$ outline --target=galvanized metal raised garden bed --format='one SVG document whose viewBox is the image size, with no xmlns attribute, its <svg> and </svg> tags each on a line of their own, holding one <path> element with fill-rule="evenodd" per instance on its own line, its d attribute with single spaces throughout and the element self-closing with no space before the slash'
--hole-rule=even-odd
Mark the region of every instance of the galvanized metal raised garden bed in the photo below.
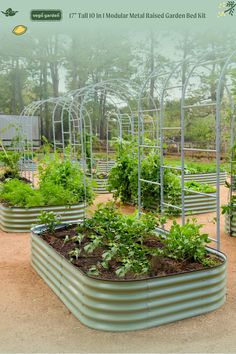
<svg viewBox="0 0 236 354">
<path fill-rule="evenodd" d="M 127 331 L 148 328 L 207 313 L 216 309 L 224 304 L 226 295 L 226 257 L 221 253 L 211 249 L 210 252 L 216 254 L 223 260 L 222 264 L 213 268 L 180 274 L 142 280 L 126 281 L 109 281 L 96 279 L 88 276 L 70 263 L 37 235 L 33 232 L 39 232 L 41 227 L 36 227 L 32 233 L 32 266 L 76 318 L 89 327 L 100 330 L 111 331 Z"/>
<path fill-rule="evenodd" d="M 185 204 L 185 213 L 186 215 L 191 214 L 200 214 L 204 213 L 213 212 L 216 210 L 216 194 L 214 193 L 209 193 L 209 197 L 208 195 L 204 195 L 192 193 L 193 194 L 185 195 L 184 199 L 185 201 L 184 206 Z M 181 201 L 180 199 L 179 204 L 181 207 Z"/>
<path fill-rule="evenodd" d="M 189 213 L 195 214 L 199 214 L 203 213 L 214 212 L 216 209 L 216 195 L 213 193 L 209 193 L 209 197 L 208 195 L 202 195 L 193 193 L 189 195 L 185 195 L 185 210 L 186 214 L 191 214 Z"/>
<path fill-rule="evenodd" d="M 36 223 L 38 218 L 42 211 L 52 211 L 61 216 L 61 220 L 64 222 L 76 223 L 80 220 L 84 218 L 85 210 L 84 204 L 73 205 L 69 206 L 48 206 L 28 208 L 12 207 L 5 206 L 1 204 L 0 207 L 0 226 L 3 231 L 10 232 L 30 232 L 32 225 Z"/>
<path fill-rule="evenodd" d="M 97 178 L 95 179 L 96 185 L 94 188 L 94 191 L 99 194 L 105 194 L 109 193 L 108 188 L 108 179 L 106 178 L 101 179 Z"/>
<path fill-rule="evenodd" d="M 206 184 L 212 184 L 216 185 L 217 176 L 216 173 L 204 173 L 200 174 L 188 174 L 184 176 L 184 178 L 185 182 L 190 181 L 194 181 Z M 222 185 L 224 184 L 227 177 L 227 173 L 225 172 L 220 172 L 220 184 Z"/>
<path fill-rule="evenodd" d="M 112 168 L 115 164 L 115 161 L 113 160 L 98 160 L 97 163 L 97 167 L 98 171 L 104 173 L 102 172 L 108 173 Z"/>
<path fill-rule="evenodd" d="M 232 190 L 232 191 L 236 191 L 236 175 L 232 175 L 232 181 L 231 179 L 232 187 L 231 186 Z"/>
<path fill-rule="evenodd" d="M 231 214 L 232 215 L 226 214 L 225 215 L 225 231 L 230 234 L 230 236 L 236 237 L 236 211 L 232 211 Z M 236 206 L 235 204 L 235 208 L 236 210 Z"/>
</svg>

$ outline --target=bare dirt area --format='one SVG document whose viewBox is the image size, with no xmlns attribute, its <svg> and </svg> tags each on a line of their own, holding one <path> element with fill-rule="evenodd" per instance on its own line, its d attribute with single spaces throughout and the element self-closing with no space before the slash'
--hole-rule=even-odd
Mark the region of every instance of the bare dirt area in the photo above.
<svg viewBox="0 0 236 354">
<path fill-rule="evenodd" d="M 160 327 L 141 331 L 121 333 L 115 333 L 95 331 L 84 326 L 70 313 L 39 276 L 35 273 L 30 264 L 30 234 L 14 234 L 0 233 L 0 290 L 1 305 L 0 320 L 0 353 L 7 353 L 197 353 L 236 353 L 236 302 L 235 298 L 236 290 L 236 239 L 224 234 L 224 225 L 222 221 L 221 225 L 222 251 L 228 255 L 229 264 L 228 271 L 228 287 L 226 304 L 218 310 L 205 315 L 177 322 Z M 198 216 L 199 221 L 203 223 L 213 218 L 215 214 L 205 214 Z M 100 195 L 95 202 L 104 202 L 111 199 L 111 195 Z M 227 200 L 227 190 L 222 187 L 222 204 Z M 212 222 L 205 229 L 214 234 L 215 226 Z M 126 210 L 131 213 L 132 208 Z"/>
</svg>

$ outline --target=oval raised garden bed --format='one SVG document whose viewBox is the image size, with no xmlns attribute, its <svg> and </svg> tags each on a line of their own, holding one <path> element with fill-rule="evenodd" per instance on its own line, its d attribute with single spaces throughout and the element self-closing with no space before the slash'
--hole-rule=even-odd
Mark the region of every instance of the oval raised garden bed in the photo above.
<svg viewBox="0 0 236 354">
<path fill-rule="evenodd" d="M 198 194 L 192 193 L 193 194 L 185 195 L 185 212 L 187 213 L 198 214 L 212 212 L 216 210 L 216 198 L 214 193 L 209 193 L 209 196 L 205 195 Z"/>
<path fill-rule="evenodd" d="M 33 224 L 37 223 L 37 219 L 40 215 L 42 211 L 51 211 L 61 216 L 61 221 L 71 223 L 76 223 L 80 220 L 84 218 L 85 212 L 85 204 L 80 204 L 64 206 L 47 206 L 27 208 L 14 207 L 10 207 L 0 204 L 0 223 L 2 231 L 11 232 L 29 232 Z"/>
<path fill-rule="evenodd" d="M 94 187 L 94 191 L 99 194 L 105 194 L 109 193 L 108 188 L 108 179 L 106 178 L 100 179 L 102 178 L 98 179 L 100 178 L 95 178 L 96 186 Z"/>
<path fill-rule="evenodd" d="M 73 265 L 41 238 L 39 234 L 43 226 L 38 226 L 32 229 L 32 266 L 76 318 L 89 327 L 100 330 L 115 331 L 124 331 L 148 328 L 207 313 L 220 307 L 225 302 L 226 286 L 226 258 L 224 254 L 211 249 L 208 251 L 215 254 L 222 260 L 221 264 L 211 268 L 193 271 L 180 274 L 136 280 L 107 280 L 95 278 L 89 276 Z"/>
<path fill-rule="evenodd" d="M 215 194 L 213 193 L 209 193 L 209 197 L 208 195 L 203 195 L 195 193 L 190 193 L 187 195 L 185 195 L 185 213 L 188 214 L 200 214 L 204 213 L 213 212 L 216 210 L 216 201 Z M 180 200 L 180 204 L 181 206 L 181 202 Z"/>
<path fill-rule="evenodd" d="M 100 172 L 104 173 L 108 173 L 112 168 L 115 165 L 115 161 L 113 160 L 99 160 L 95 163 L 97 164 L 97 168 Z"/>
<path fill-rule="evenodd" d="M 187 174 L 184 176 L 184 180 L 187 181 L 194 180 L 194 181 L 206 184 L 212 184 L 216 185 L 217 176 L 216 173 L 203 173 L 199 174 Z M 220 172 L 220 184 L 222 185 L 224 184 L 227 177 L 227 173 L 224 171 L 225 172 Z"/>
</svg>

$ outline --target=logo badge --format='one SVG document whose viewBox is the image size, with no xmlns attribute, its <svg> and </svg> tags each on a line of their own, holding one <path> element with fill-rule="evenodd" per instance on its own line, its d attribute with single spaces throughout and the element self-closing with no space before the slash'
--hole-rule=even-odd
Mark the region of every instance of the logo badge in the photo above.
<svg viewBox="0 0 236 354">
<path fill-rule="evenodd" d="M 13 11 L 12 8 L 8 8 L 4 13 L 4 11 L 0 11 L 7 17 L 12 16 L 15 16 L 18 11 Z"/>
</svg>

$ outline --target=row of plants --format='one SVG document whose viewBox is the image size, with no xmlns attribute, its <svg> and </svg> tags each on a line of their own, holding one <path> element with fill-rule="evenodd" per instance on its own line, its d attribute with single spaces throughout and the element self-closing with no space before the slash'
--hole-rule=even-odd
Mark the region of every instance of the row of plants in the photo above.
<svg viewBox="0 0 236 354">
<path fill-rule="evenodd" d="M 206 162 L 208 163 L 200 162 L 192 162 L 188 161 L 185 165 L 185 173 L 188 174 L 193 174 L 212 173 L 216 173 L 216 164 L 214 163 Z M 220 171 L 223 172 L 225 171 L 225 166 L 223 165 L 224 166 L 220 166 Z M 175 161 L 176 166 L 180 166 L 180 162 L 176 163 Z"/>
</svg>

